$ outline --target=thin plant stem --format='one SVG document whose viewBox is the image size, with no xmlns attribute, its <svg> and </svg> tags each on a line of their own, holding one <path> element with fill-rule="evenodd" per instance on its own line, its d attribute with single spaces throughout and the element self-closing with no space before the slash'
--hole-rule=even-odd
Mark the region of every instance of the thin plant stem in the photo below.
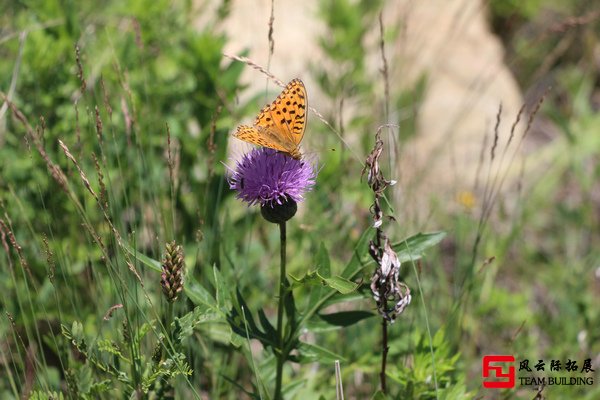
<svg viewBox="0 0 600 400">
<path fill-rule="evenodd" d="M 166 324 L 165 326 L 168 334 L 168 338 L 171 345 L 173 339 L 171 325 L 173 318 L 173 303 L 169 301 L 168 302 L 167 307 L 167 311 L 165 321 L 166 319 Z"/>
<path fill-rule="evenodd" d="M 167 308 L 165 318 L 165 327 L 167 334 L 167 339 L 165 345 L 166 353 L 170 355 L 175 351 L 174 346 L 174 341 L 172 325 L 173 317 L 173 311 L 174 305 L 172 301 L 167 301 Z M 161 380 L 163 394 L 164 398 L 170 398 L 169 395 L 174 395 L 174 389 L 172 385 L 169 377 L 163 376 Z M 138 398 L 142 398 L 140 395 Z"/>
<path fill-rule="evenodd" d="M 381 390 L 385 395 L 386 391 L 386 371 L 387 357 L 389 349 L 388 342 L 388 329 L 387 331 L 388 324 L 386 319 L 382 317 L 382 359 L 381 363 L 380 380 Z"/>
<path fill-rule="evenodd" d="M 284 313 L 284 298 L 286 291 L 286 226 L 286 222 L 279 223 L 280 231 L 280 270 L 279 293 L 278 315 L 277 324 L 278 344 L 276 377 L 276 384 L 274 396 L 274 400 L 281 400 L 282 398 L 281 392 L 282 386 L 283 365 L 285 361 L 286 355 L 284 349 L 283 315 Z"/>
</svg>

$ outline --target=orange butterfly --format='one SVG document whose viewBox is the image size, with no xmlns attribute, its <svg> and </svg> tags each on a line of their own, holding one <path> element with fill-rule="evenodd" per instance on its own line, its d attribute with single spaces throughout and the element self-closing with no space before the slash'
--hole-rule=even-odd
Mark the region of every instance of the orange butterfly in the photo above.
<svg viewBox="0 0 600 400">
<path fill-rule="evenodd" d="M 301 159 L 299 145 L 304 135 L 306 124 L 306 112 L 307 96 L 305 87 L 301 79 L 293 79 L 273 102 L 262 109 L 252 126 L 240 125 L 233 136 L 250 143 L 274 149 L 287 154 L 295 159 Z"/>
</svg>

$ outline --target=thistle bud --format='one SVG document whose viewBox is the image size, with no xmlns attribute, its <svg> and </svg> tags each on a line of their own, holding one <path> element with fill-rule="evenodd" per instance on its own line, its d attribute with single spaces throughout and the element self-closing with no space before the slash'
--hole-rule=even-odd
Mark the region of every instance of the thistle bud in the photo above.
<svg viewBox="0 0 600 400">
<path fill-rule="evenodd" d="M 265 205 L 261 206 L 261 213 L 264 218 L 269 222 L 278 224 L 286 222 L 290 219 L 296 214 L 297 210 L 297 204 L 292 198 L 287 198 L 280 204 Z"/>
</svg>

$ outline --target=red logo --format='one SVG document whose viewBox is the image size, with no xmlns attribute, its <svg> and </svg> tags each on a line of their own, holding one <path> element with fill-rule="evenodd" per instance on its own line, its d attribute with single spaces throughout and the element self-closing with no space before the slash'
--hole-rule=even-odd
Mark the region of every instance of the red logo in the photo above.
<svg viewBox="0 0 600 400">
<path fill-rule="evenodd" d="M 504 370 L 502 365 L 491 365 L 494 363 L 514 363 L 515 359 L 512 355 L 485 355 L 482 360 L 482 367 L 483 387 L 488 388 L 513 388 L 515 385 L 515 369 L 514 365 L 510 365 L 507 372 Z M 485 380 L 489 377 L 492 380 Z"/>
</svg>

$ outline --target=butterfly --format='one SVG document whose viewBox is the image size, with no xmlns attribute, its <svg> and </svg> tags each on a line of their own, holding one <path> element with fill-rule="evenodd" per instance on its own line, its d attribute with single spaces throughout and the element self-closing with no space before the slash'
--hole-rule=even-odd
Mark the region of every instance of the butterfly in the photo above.
<svg viewBox="0 0 600 400">
<path fill-rule="evenodd" d="M 299 79 L 293 79 L 273 102 L 262 109 L 254 122 L 253 126 L 243 125 L 239 126 L 234 134 L 237 138 L 250 143 L 274 149 L 287 154 L 295 159 L 301 159 L 299 145 L 304 135 L 306 124 L 306 116 L 307 94 L 303 82 Z"/>
</svg>

